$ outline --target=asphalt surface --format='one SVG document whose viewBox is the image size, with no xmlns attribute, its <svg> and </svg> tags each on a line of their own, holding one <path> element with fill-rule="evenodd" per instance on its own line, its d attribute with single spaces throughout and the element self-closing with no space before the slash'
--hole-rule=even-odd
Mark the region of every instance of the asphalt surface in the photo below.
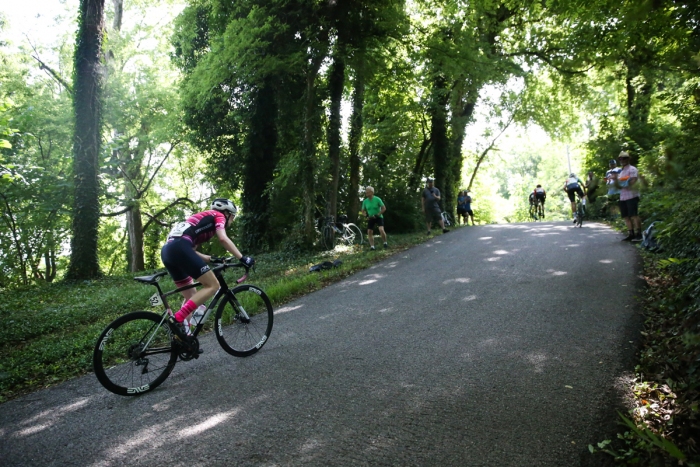
<svg viewBox="0 0 700 467">
<path fill-rule="evenodd" d="M 604 225 L 589 223 L 576 230 L 568 222 L 470 226 L 434 238 L 337 283 L 277 309 L 272 337 L 258 354 L 241 360 L 222 351 L 211 334 L 201 341 L 206 353 L 198 360 L 178 363 L 172 375 L 158 389 L 138 397 L 122 397 L 106 392 L 92 374 L 0 405 L 0 464 L 4 466 L 314 465 L 471 466 L 560 466 L 601 465 L 607 459 L 590 455 L 586 446 L 610 437 L 616 430 L 614 409 L 622 404 L 621 382 L 633 365 L 634 347 L 641 323 L 635 296 L 639 289 L 639 262 L 634 247 L 620 242 L 621 236 Z"/>
</svg>

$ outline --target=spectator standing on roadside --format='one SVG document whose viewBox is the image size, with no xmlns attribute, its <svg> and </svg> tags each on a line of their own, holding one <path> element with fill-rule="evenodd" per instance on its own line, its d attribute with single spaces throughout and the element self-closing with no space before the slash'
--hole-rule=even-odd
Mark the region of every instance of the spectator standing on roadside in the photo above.
<svg viewBox="0 0 700 467">
<path fill-rule="evenodd" d="M 593 171 L 588 171 L 586 180 L 585 185 L 587 197 L 589 202 L 594 203 L 597 196 L 596 192 L 598 188 L 599 184 L 599 179 L 595 175 Z"/>
<path fill-rule="evenodd" d="M 383 242 L 384 248 L 388 248 L 387 237 L 384 228 L 384 223 L 383 214 L 386 210 L 385 204 L 383 202 L 380 198 L 374 195 L 374 187 L 368 186 L 365 191 L 366 197 L 362 203 L 362 211 L 368 219 L 368 237 L 370 245 L 370 250 L 375 250 L 374 241 L 374 226 L 378 227 Z"/>
<path fill-rule="evenodd" d="M 605 175 L 605 179 L 607 190 L 608 204 L 608 215 L 616 215 L 616 206 L 619 205 L 619 197 L 620 191 L 615 184 L 615 178 L 621 170 L 618 166 L 617 162 L 614 158 L 609 161 L 609 169 Z"/>
<path fill-rule="evenodd" d="M 472 201 L 472 197 L 469 195 L 470 191 L 465 189 L 464 194 L 465 199 L 464 202 L 464 208 L 466 213 L 464 217 L 465 217 L 465 223 L 468 225 L 467 215 L 471 218 L 472 226 L 474 226 L 474 215 L 471 206 Z"/>
<path fill-rule="evenodd" d="M 441 197 L 439 189 L 434 186 L 434 180 L 428 177 L 427 181 L 427 185 L 422 194 L 422 211 L 424 214 L 427 227 L 427 235 L 431 235 L 431 230 L 432 222 L 438 222 L 444 233 L 448 232 L 444 225 L 439 204 Z"/>
<path fill-rule="evenodd" d="M 467 214 L 465 208 L 465 199 L 466 191 L 459 191 L 457 199 L 457 224 L 461 219 L 463 224 L 467 223 Z"/>
<path fill-rule="evenodd" d="M 619 173 L 612 175 L 615 182 L 615 187 L 620 190 L 620 198 L 619 205 L 621 216 L 625 222 L 628 230 L 628 236 L 623 239 L 623 241 L 642 242 L 641 224 L 641 220 L 638 214 L 639 194 L 637 187 L 639 176 L 637 168 L 630 164 L 630 156 L 626 151 L 622 151 L 618 157 L 622 167 Z"/>
<path fill-rule="evenodd" d="M 607 194 L 609 199 L 613 200 L 612 197 L 618 198 L 620 191 L 620 189 L 616 187 L 615 181 L 615 177 L 620 173 L 621 169 L 617 165 L 617 160 L 613 159 L 609 161 L 609 170 L 606 172 L 605 177 L 607 190 Z M 616 201 L 618 199 L 613 199 Z"/>
</svg>

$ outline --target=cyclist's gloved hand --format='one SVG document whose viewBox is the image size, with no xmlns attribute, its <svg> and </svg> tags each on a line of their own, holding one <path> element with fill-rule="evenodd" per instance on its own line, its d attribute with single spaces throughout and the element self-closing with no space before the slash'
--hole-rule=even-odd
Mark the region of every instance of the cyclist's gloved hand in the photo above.
<svg viewBox="0 0 700 467">
<path fill-rule="evenodd" d="M 255 260 L 251 257 L 247 256 L 242 256 L 244 257 L 240 258 L 240 262 L 249 268 L 253 266 L 255 264 Z"/>
</svg>

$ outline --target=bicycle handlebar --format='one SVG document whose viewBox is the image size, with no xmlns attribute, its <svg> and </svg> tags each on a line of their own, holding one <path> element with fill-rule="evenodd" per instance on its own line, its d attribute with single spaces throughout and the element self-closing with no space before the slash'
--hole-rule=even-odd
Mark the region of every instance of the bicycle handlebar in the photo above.
<svg viewBox="0 0 700 467">
<path fill-rule="evenodd" d="M 218 264 L 220 265 L 210 269 L 215 272 L 229 268 L 236 268 L 240 267 L 245 268 L 245 274 L 235 281 L 239 284 L 246 280 L 248 276 L 251 267 L 239 262 L 233 263 L 229 261 L 239 261 L 233 257 L 219 257 L 211 256 L 210 262 L 214 264 Z"/>
</svg>

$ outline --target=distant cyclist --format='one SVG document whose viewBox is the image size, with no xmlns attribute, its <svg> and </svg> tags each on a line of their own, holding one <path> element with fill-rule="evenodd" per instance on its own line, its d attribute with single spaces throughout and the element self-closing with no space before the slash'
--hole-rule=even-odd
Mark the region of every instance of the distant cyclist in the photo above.
<svg viewBox="0 0 700 467">
<path fill-rule="evenodd" d="M 574 173 L 571 173 L 567 179 L 564 185 L 564 190 L 566 192 L 571 203 L 571 209 L 575 224 L 577 215 L 576 212 L 576 193 L 583 201 L 584 207 L 586 203 L 586 196 L 584 192 L 585 185 L 583 183 Z"/>
<path fill-rule="evenodd" d="M 196 251 L 199 246 L 216 236 L 224 248 L 248 267 L 254 264 L 253 258 L 242 255 L 235 245 L 228 237 L 225 230 L 233 221 L 237 213 L 237 207 L 229 199 L 219 198 L 213 201 L 210 210 L 197 213 L 174 226 L 170 232 L 166 243 L 161 250 L 162 261 L 177 287 L 182 287 L 193 283 L 193 278 L 203 286 L 198 292 L 194 287 L 181 292 L 185 300 L 181 308 L 171 319 L 179 337 L 184 340 L 187 335 L 187 324 L 185 320 L 201 305 L 214 295 L 220 286 L 214 273 L 206 263 L 211 261 L 211 256 Z"/>
<path fill-rule="evenodd" d="M 538 200 L 542 208 L 539 213 L 541 217 L 545 217 L 544 212 L 544 208 L 546 197 L 546 192 L 539 183 L 534 190 L 533 194 L 536 200 Z"/>
</svg>

